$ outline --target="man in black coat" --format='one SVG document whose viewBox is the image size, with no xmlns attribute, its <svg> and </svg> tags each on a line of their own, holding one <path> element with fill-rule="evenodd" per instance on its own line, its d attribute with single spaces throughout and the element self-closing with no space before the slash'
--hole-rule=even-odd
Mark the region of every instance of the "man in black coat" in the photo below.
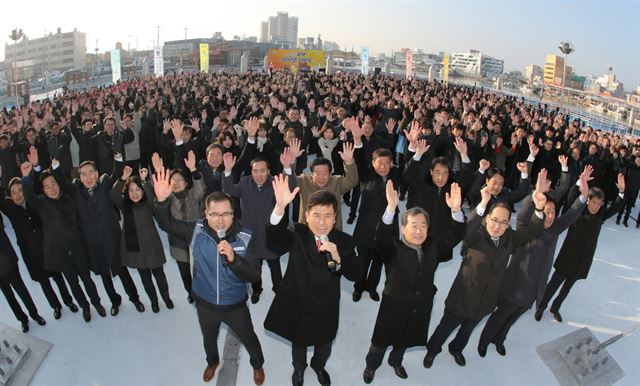
<svg viewBox="0 0 640 386">
<path fill-rule="evenodd" d="M 623 225 L 628 228 L 628 222 L 632 209 L 635 205 L 640 189 L 640 156 L 635 156 L 633 162 L 629 163 L 626 169 L 625 180 L 626 187 L 625 188 L 625 196 L 624 205 L 621 207 L 617 217 L 616 224 L 619 224 L 624 211 L 624 216 Z M 635 221 L 640 225 L 640 217 Z"/>
<path fill-rule="evenodd" d="M 117 129 L 114 117 L 108 117 L 103 120 L 104 129 L 95 134 L 88 143 L 97 148 L 97 169 L 100 174 L 112 174 L 114 165 L 113 161 L 115 153 L 119 153 L 123 154 L 124 144 L 131 142 L 135 139 L 134 133 L 129 129 Z"/>
<path fill-rule="evenodd" d="M 36 196 L 34 192 L 34 183 L 32 173 L 33 165 L 29 162 L 25 162 L 21 166 L 22 179 L 24 190 L 25 201 L 39 213 L 43 223 L 43 261 L 45 269 L 54 272 L 62 272 L 70 286 L 73 294 L 83 311 L 83 317 L 86 322 L 90 322 L 91 318 L 89 303 L 79 283 L 79 277 L 82 281 L 91 301 L 100 316 L 105 317 L 106 311 L 100 302 L 100 298 L 90 274 L 87 254 L 78 222 L 77 209 L 74 199 L 62 191 L 53 175 L 48 171 L 43 172 L 40 177 L 43 195 Z M 59 163 L 56 161 L 51 163 L 53 169 L 60 167 Z"/>
<path fill-rule="evenodd" d="M 570 227 L 554 265 L 555 270 L 548 284 L 543 298 L 539 305 L 535 315 L 536 320 L 540 320 L 543 312 L 561 285 L 563 287 L 551 306 L 550 311 L 558 322 L 562 322 L 562 318 L 559 312 L 560 307 L 577 280 L 586 279 L 593 261 L 601 228 L 605 221 L 617 213 L 624 204 L 625 186 L 625 180 L 623 174 L 618 174 L 618 181 L 616 185 L 619 191 L 619 195 L 614 204 L 606 209 L 603 204 L 605 199 L 604 192 L 599 188 L 591 188 L 588 195 L 587 206 L 574 224 Z"/>
<path fill-rule="evenodd" d="M 436 355 L 441 352 L 443 344 L 456 328 L 460 327 L 455 339 L 449 343 L 449 351 L 458 365 L 464 366 L 466 361 L 462 353 L 475 326 L 481 322 L 484 317 L 492 312 L 497 305 L 506 273 L 507 264 L 512 251 L 539 235 L 543 228 L 545 196 L 540 191 L 534 194 L 535 210 L 528 227 L 514 231 L 509 228 L 510 208 L 506 203 L 497 203 L 488 211 L 487 206 L 491 199 L 490 187 L 484 187 L 481 192 L 482 200 L 469 217 L 461 251 L 463 258 L 460 268 L 445 301 L 445 312 L 439 324 L 427 344 L 427 353 L 422 364 L 427 368 L 431 367 Z M 488 212 L 488 217 L 483 216 Z"/>
<path fill-rule="evenodd" d="M 43 269 L 43 235 L 42 224 L 39 214 L 29 205 L 25 202 L 21 178 L 15 177 L 9 183 L 9 197 L 5 197 L 4 191 L 0 190 L 0 209 L 10 220 L 15 232 L 17 241 L 22 257 L 31 278 L 39 283 L 46 298 L 54 312 L 55 319 L 60 319 L 62 305 L 52 287 L 49 279 L 53 278 L 56 283 L 64 304 L 73 312 L 77 312 L 78 308 L 74 303 L 61 273 L 57 272 L 53 273 Z"/>
<path fill-rule="evenodd" d="M 392 181 L 386 183 L 386 197 L 387 205 L 376 233 L 376 243 L 383 259 L 391 263 L 372 338 L 372 343 L 366 358 L 366 366 L 363 377 L 365 383 L 371 383 L 389 345 L 393 346 L 388 362 L 394 369 L 397 376 L 405 380 L 408 376 L 402 364 L 404 353 L 408 347 L 424 346 L 427 339 L 433 299 L 437 290 L 434 284 L 434 275 L 439 262 L 438 243 L 446 244 L 445 248 L 452 249 L 463 237 L 465 228 L 464 215 L 461 210 L 462 197 L 461 190 L 457 184 L 451 184 L 451 194 L 447 193 L 446 202 L 452 213 L 453 221 L 448 229 L 448 235 L 439 239 L 429 237 L 427 241 L 429 225 L 429 215 L 423 208 L 415 207 L 404 212 L 401 219 L 402 239 L 398 240 L 393 234 L 393 228 L 398 228 L 393 222 L 398 204 L 398 193 L 393 188 Z"/>
<path fill-rule="evenodd" d="M 291 192 L 288 185 L 288 177 L 276 176 L 273 183 L 276 202 L 267 231 L 267 237 L 281 243 L 289 252 L 289 262 L 280 287 L 269 310 L 264 323 L 265 328 L 291 342 L 294 372 L 292 376 L 293 386 L 302 386 L 304 379 L 304 372 L 307 365 L 306 354 L 307 346 L 315 346 L 314 355 L 310 363 L 321 385 L 330 385 L 331 381 L 325 367 L 331 351 L 331 345 L 337 334 L 339 316 L 340 280 L 343 275 L 348 279 L 353 281 L 359 278 L 362 272 L 361 266 L 355 252 L 355 242 L 351 236 L 335 228 L 337 205 L 337 198 L 331 192 L 319 191 L 310 196 L 305 216 L 308 224 L 296 223 L 292 232 L 285 227 L 284 215 L 286 206 L 291 202 L 301 188 L 297 187 Z"/>
</svg>

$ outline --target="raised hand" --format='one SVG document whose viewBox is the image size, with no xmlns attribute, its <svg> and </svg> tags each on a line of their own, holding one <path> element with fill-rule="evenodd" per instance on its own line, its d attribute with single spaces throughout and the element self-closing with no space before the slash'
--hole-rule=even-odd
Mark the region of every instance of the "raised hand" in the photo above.
<svg viewBox="0 0 640 386">
<path fill-rule="evenodd" d="M 163 122 L 163 126 L 162 130 L 163 134 L 168 134 L 171 129 L 171 121 L 168 119 L 164 119 Z"/>
<path fill-rule="evenodd" d="M 163 202 L 172 194 L 172 190 L 169 178 L 169 174 L 167 170 L 162 169 L 157 171 L 153 176 L 153 187 L 157 203 L 158 202 Z"/>
<path fill-rule="evenodd" d="M 142 181 L 146 180 L 146 177 L 147 179 L 149 173 L 147 168 L 141 168 L 139 172 L 140 177 Z"/>
<path fill-rule="evenodd" d="M 545 193 L 549 191 L 551 185 L 551 181 L 547 178 L 548 174 L 547 170 L 544 168 L 539 171 L 537 178 L 535 192 Z"/>
<path fill-rule="evenodd" d="M 481 197 L 481 205 L 485 207 L 486 209 L 486 207 L 489 202 L 491 198 L 491 195 L 490 190 L 488 186 L 484 186 L 480 191 Z"/>
<path fill-rule="evenodd" d="M 155 151 L 152 155 L 151 159 L 153 168 L 155 171 L 164 170 L 164 167 L 163 162 L 158 153 L 156 152 Z"/>
<path fill-rule="evenodd" d="M 223 161 L 225 169 L 225 172 L 231 172 L 236 163 L 236 157 L 230 152 L 226 152 L 223 156 Z"/>
<path fill-rule="evenodd" d="M 394 189 L 393 182 L 389 178 L 386 184 L 385 191 L 387 203 L 387 207 L 386 211 L 391 213 L 395 213 L 395 211 L 399 203 L 399 197 L 398 192 Z"/>
<path fill-rule="evenodd" d="M 561 155 L 558 157 L 558 161 L 563 169 L 568 167 L 568 157 L 565 155 Z"/>
<path fill-rule="evenodd" d="M 466 155 L 468 150 L 468 147 L 466 141 L 460 137 L 456 137 L 454 142 L 454 146 L 458 152 L 462 155 Z"/>
<path fill-rule="evenodd" d="M 624 193 L 625 189 L 625 182 L 624 175 L 621 173 L 619 173 L 617 179 L 616 187 L 617 187 L 620 193 Z"/>
<path fill-rule="evenodd" d="M 23 177 L 29 176 L 31 172 L 33 167 L 31 163 L 29 162 L 25 162 L 20 165 L 20 167 L 21 173 Z"/>
<path fill-rule="evenodd" d="M 173 134 L 176 141 L 178 141 L 182 138 L 182 134 L 184 127 L 184 126 L 183 122 L 179 119 L 172 119 L 170 123 L 171 130 Z"/>
<path fill-rule="evenodd" d="M 293 138 L 290 143 L 289 148 L 291 156 L 295 159 L 297 158 L 305 152 L 305 150 L 301 148 L 301 141 L 297 138 Z"/>
<path fill-rule="evenodd" d="M 353 163 L 354 145 L 350 143 L 344 141 L 343 146 L 343 151 L 339 151 L 338 153 L 342 159 L 345 164 L 349 165 Z"/>
<path fill-rule="evenodd" d="M 583 172 L 579 177 L 579 190 L 581 195 L 585 200 L 587 199 L 589 194 L 589 190 L 588 181 L 592 179 L 591 175 L 590 177 L 590 172 L 588 173 Z"/>
<path fill-rule="evenodd" d="M 517 164 L 517 168 L 520 172 L 521 173 L 528 173 L 528 169 L 527 164 L 526 162 L 520 162 L 518 163 Z"/>
<path fill-rule="evenodd" d="M 274 208 L 274 212 L 279 215 L 282 215 L 287 205 L 292 202 L 297 193 L 299 192 L 300 188 L 296 187 L 292 192 L 289 188 L 288 176 L 282 175 L 275 175 L 272 181 L 272 186 L 274 191 L 274 195 L 276 199 L 276 204 Z"/>
<path fill-rule="evenodd" d="M 288 148 L 284 148 L 283 152 L 280 155 L 280 162 L 285 169 L 291 167 L 291 165 L 295 159 L 292 154 L 291 149 L 287 147 Z"/>
<path fill-rule="evenodd" d="M 410 144 L 415 144 L 417 141 L 419 137 L 421 129 L 420 124 L 419 122 L 415 121 L 411 122 L 410 131 L 404 130 L 404 133 L 406 137 Z"/>
<path fill-rule="evenodd" d="M 447 206 L 451 209 L 452 212 L 458 212 L 461 210 L 462 200 L 462 192 L 460 186 L 455 182 L 451 184 L 450 193 L 446 193 L 445 198 Z"/>
<path fill-rule="evenodd" d="M 191 118 L 190 121 L 191 127 L 196 131 L 194 132 L 199 132 L 200 130 L 200 126 L 199 119 L 194 117 L 195 118 Z"/>
<path fill-rule="evenodd" d="M 255 138 L 257 134 L 258 130 L 260 126 L 260 123 L 257 117 L 251 117 L 247 122 L 246 126 L 246 130 L 249 138 Z"/>
<path fill-rule="evenodd" d="M 34 167 L 38 165 L 39 163 L 39 157 L 38 152 L 34 145 L 29 148 L 29 154 L 28 152 L 27 158 L 30 164 Z"/>
<path fill-rule="evenodd" d="M 124 182 L 125 181 L 131 176 L 133 169 L 128 165 L 123 168 L 123 172 L 121 178 Z"/>
<path fill-rule="evenodd" d="M 483 173 L 490 167 L 490 163 L 489 161 L 485 159 L 481 159 L 479 163 L 479 168 L 482 172 Z"/>
<path fill-rule="evenodd" d="M 530 144 L 529 142 L 530 156 L 531 154 L 534 158 L 537 157 L 537 156 L 539 152 L 539 147 L 537 146 L 532 142 Z"/>
<path fill-rule="evenodd" d="M 533 195 L 533 199 L 536 210 L 542 211 L 543 210 L 547 200 L 546 196 L 543 192 L 535 191 Z"/>
<path fill-rule="evenodd" d="M 191 149 L 188 153 L 187 157 L 184 161 L 185 165 L 192 173 L 196 171 L 196 160 L 195 153 Z"/>
<path fill-rule="evenodd" d="M 319 131 L 317 127 L 318 126 L 313 126 L 311 129 L 312 135 L 316 138 L 318 138 L 320 135 Z"/>
<path fill-rule="evenodd" d="M 391 118 L 389 118 L 385 126 L 389 134 L 393 134 L 395 130 L 396 123 L 397 123 L 395 119 Z"/>
<path fill-rule="evenodd" d="M 416 149 L 416 155 L 419 157 L 421 157 L 429 150 L 430 146 L 431 145 L 427 145 L 427 143 L 426 139 L 422 139 L 417 142 Z"/>
</svg>

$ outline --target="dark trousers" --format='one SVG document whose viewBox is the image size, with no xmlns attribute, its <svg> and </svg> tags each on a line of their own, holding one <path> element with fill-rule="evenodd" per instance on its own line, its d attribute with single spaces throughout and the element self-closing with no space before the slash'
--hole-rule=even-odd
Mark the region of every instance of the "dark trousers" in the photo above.
<svg viewBox="0 0 640 386">
<path fill-rule="evenodd" d="M 320 370 L 324 369 L 331 353 L 332 346 L 332 342 L 327 342 L 327 343 L 316 345 L 314 347 L 314 353 L 311 359 L 310 366 L 315 370 Z M 304 371 L 307 366 L 307 346 L 292 344 L 292 363 L 295 371 Z"/>
<path fill-rule="evenodd" d="M 28 291 L 24 282 L 21 277 L 18 266 L 7 273 L 0 276 L 0 289 L 4 295 L 11 309 L 18 320 L 22 322 L 27 322 L 28 318 L 15 297 L 13 291 L 15 291 L 26 307 L 31 317 L 35 319 L 38 315 L 38 311 L 35 304 Z"/>
<path fill-rule="evenodd" d="M 379 368 L 382 363 L 387 347 L 378 347 L 372 344 L 366 356 L 366 366 L 368 369 L 375 370 Z M 394 346 L 389 356 L 388 361 L 389 365 L 393 367 L 397 367 L 402 365 L 403 358 L 406 348 L 402 347 L 396 347 Z"/>
<path fill-rule="evenodd" d="M 357 214 L 358 207 L 361 194 L 360 184 L 357 184 L 351 191 L 344 194 L 342 199 L 349 202 L 350 211 L 349 212 L 349 217 L 355 218 Z"/>
<path fill-rule="evenodd" d="M 427 344 L 427 349 L 429 353 L 436 355 L 442 351 L 442 346 L 450 335 L 456 328 L 460 327 L 456 336 L 449 344 L 448 348 L 450 353 L 461 353 L 467 344 L 471 334 L 475 327 L 482 320 L 474 320 L 459 316 L 454 314 L 445 308 L 444 314 L 440 322 Z"/>
<path fill-rule="evenodd" d="M 363 265 L 363 275 L 354 285 L 354 289 L 359 292 L 367 291 L 371 292 L 375 292 L 379 283 L 383 264 L 376 248 L 357 247 L 359 257 Z"/>
<path fill-rule="evenodd" d="M 524 307 L 514 304 L 503 298 L 501 298 L 497 308 L 490 316 L 482 332 L 479 343 L 479 347 L 487 347 L 490 343 L 503 344 L 511 327 L 528 309 Z"/>
<path fill-rule="evenodd" d="M 139 299 L 137 289 L 129 272 L 126 267 L 121 267 L 118 274 L 130 301 L 134 303 L 140 300 Z M 121 296 L 117 292 L 114 286 L 112 277 L 110 272 L 100 274 L 101 279 L 104 287 L 113 306 L 114 305 L 120 305 L 122 301 Z"/>
<path fill-rule="evenodd" d="M 162 266 L 154 269 L 144 268 L 137 268 L 146 293 L 152 303 L 158 303 L 158 298 L 156 290 L 152 280 L 152 274 L 155 279 L 159 291 L 162 298 L 165 302 L 170 299 L 167 279 Z"/>
<path fill-rule="evenodd" d="M 272 282 L 272 289 L 275 293 L 278 289 L 282 280 L 282 272 L 280 262 L 280 256 L 274 259 L 270 259 L 266 260 L 269 268 Z M 262 284 L 262 280 L 261 278 L 252 283 L 252 288 L 254 293 L 258 292 L 263 290 Z M 262 262 L 265 260 L 260 259 L 260 266 L 262 266 Z"/>
<path fill-rule="evenodd" d="M 620 209 L 617 216 L 618 222 L 622 217 L 624 212 L 624 223 L 627 223 L 630 217 L 632 209 L 634 205 L 637 198 L 638 194 L 634 194 L 627 193 L 625 196 L 624 203 Z M 637 221 L 640 222 L 640 218 L 638 218 Z"/>
<path fill-rule="evenodd" d="M 555 270 L 547 286 L 542 300 L 538 308 L 543 310 L 547 308 L 548 303 L 561 285 L 562 287 L 559 294 L 555 299 L 551 306 L 550 312 L 558 312 L 563 302 L 568 295 L 572 287 L 577 280 L 575 277 L 570 277 Z"/>
<path fill-rule="evenodd" d="M 181 279 L 183 283 L 184 288 L 190 296 L 192 289 L 192 280 L 190 264 L 189 262 L 176 261 L 177 263 Z"/>
<path fill-rule="evenodd" d="M 205 351 L 207 364 L 211 365 L 220 363 L 217 340 L 221 323 L 225 323 L 236 335 L 240 341 L 246 348 L 250 356 L 250 364 L 255 369 L 262 368 L 264 361 L 263 353 L 257 336 L 254 330 L 249 310 L 246 304 L 228 311 L 216 311 L 200 305 L 196 303 L 197 313 L 202 334 Z"/>
<path fill-rule="evenodd" d="M 46 278 L 38 281 L 47 300 L 52 309 L 62 308 L 62 305 L 53 289 L 51 283 L 50 278 Z M 62 274 L 58 272 L 52 274 L 51 278 L 55 281 L 63 303 L 66 305 L 72 304 L 73 300 L 65 282 Z"/>
<path fill-rule="evenodd" d="M 88 269 L 80 272 L 74 267 L 67 267 L 63 274 L 70 287 L 72 293 L 81 308 L 85 309 L 89 307 L 89 303 L 80 285 L 79 281 L 82 280 L 86 292 L 91 302 L 95 306 L 100 305 L 100 299 L 95 284 L 92 279 Z"/>
</svg>

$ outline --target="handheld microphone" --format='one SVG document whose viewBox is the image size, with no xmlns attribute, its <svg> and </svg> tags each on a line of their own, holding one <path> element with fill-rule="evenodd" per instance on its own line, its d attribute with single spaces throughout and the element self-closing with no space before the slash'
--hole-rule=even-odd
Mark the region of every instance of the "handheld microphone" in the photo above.
<svg viewBox="0 0 640 386">
<path fill-rule="evenodd" d="M 219 239 L 219 242 L 223 240 L 226 235 L 226 233 L 224 229 L 220 229 L 216 231 L 216 232 Z M 219 254 L 223 257 L 224 257 L 223 265 L 227 265 L 228 259 L 227 261 L 227 256 L 219 252 Z"/>
<path fill-rule="evenodd" d="M 327 267 L 330 272 L 335 273 L 337 270 L 337 264 L 335 260 L 334 261 L 330 253 L 325 251 L 326 252 L 321 252 L 325 257 L 327 263 Z M 319 235 L 318 237 L 322 244 L 324 244 L 329 240 L 327 235 Z"/>
</svg>

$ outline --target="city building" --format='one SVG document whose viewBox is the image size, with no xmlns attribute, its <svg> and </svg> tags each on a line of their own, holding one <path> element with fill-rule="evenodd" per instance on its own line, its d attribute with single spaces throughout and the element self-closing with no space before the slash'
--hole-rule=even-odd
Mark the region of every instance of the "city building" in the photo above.
<svg viewBox="0 0 640 386">
<path fill-rule="evenodd" d="M 216 38 L 202 38 L 172 41 L 165 42 L 163 54 L 165 59 L 168 63 L 166 67 L 168 69 L 180 67 L 199 67 L 200 53 L 199 48 L 200 44 L 208 44 L 209 48 L 209 62 L 210 66 L 215 66 L 228 67 L 239 66 L 242 54 L 246 52 L 249 56 L 249 66 L 261 66 L 269 48 L 279 48 L 280 45 L 273 43 L 261 43 L 255 42 L 253 37 L 241 39 L 238 35 L 237 39 L 227 41 Z"/>
<path fill-rule="evenodd" d="M 563 82 L 563 74 L 565 62 L 563 57 L 552 54 L 548 54 L 545 59 L 544 72 L 544 83 L 547 85 L 562 86 Z M 572 81 L 573 77 L 573 70 L 571 66 L 566 66 L 565 82 L 565 86 L 571 88 L 576 88 Z"/>
<path fill-rule="evenodd" d="M 536 78 L 541 79 L 543 78 L 543 71 L 541 67 L 533 64 L 530 65 L 526 66 L 525 67 L 523 73 L 524 73 L 524 77 L 528 83 L 533 83 Z"/>
<path fill-rule="evenodd" d="M 452 53 L 449 62 L 449 71 L 457 71 L 467 75 L 479 75 L 483 77 L 494 77 L 503 73 L 504 61 L 482 53 L 476 50 L 469 50 L 469 52 L 463 53 Z"/>
<path fill-rule="evenodd" d="M 621 82 L 617 81 L 611 65 L 605 65 L 605 73 L 603 76 L 599 77 L 591 75 L 586 77 L 584 83 L 584 90 L 601 94 L 610 95 L 619 98 L 624 98 L 624 88 Z"/>
<path fill-rule="evenodd" d="M 42 76 L 45 72 L 58 71 L 64 71 L 73 68 L 84 69 L 86 60 L 85 55 L 87 50 L 86 43 L 86 34 L 75 29 L 71 32 L 63 33 L 59 27 L 56 33 L 50 33 L 44 37 L 32 39 L 25 35 L 22 40 L 18 42 L 15 48 L 13 43 L 4 45 L 5 61 L 13 66 L 15 52 L 17 48 L 17 62 L 18 73 L 23 78 L 29 78 L 33 76 Z"/>
<path fill-rule="evenodd" d="M 260 43 L 274 43 L 279 45 L 284 48 L 292 48 L 297 46 L 298 42 L 298 18 L 293 16 L 289 17 L 287 12 L 277 12 L 277 16 L 270 16 L 267 21 L 261 22 L 261 28 Z"/>
<path fill-rule="evenodd" d="M 335 42 L 329 41 L 324 40 L 322 44 L 322 48 L 321 49 L 325 51 L 336 51 L 340 49 L 340 45 Z"/>
</svg>

